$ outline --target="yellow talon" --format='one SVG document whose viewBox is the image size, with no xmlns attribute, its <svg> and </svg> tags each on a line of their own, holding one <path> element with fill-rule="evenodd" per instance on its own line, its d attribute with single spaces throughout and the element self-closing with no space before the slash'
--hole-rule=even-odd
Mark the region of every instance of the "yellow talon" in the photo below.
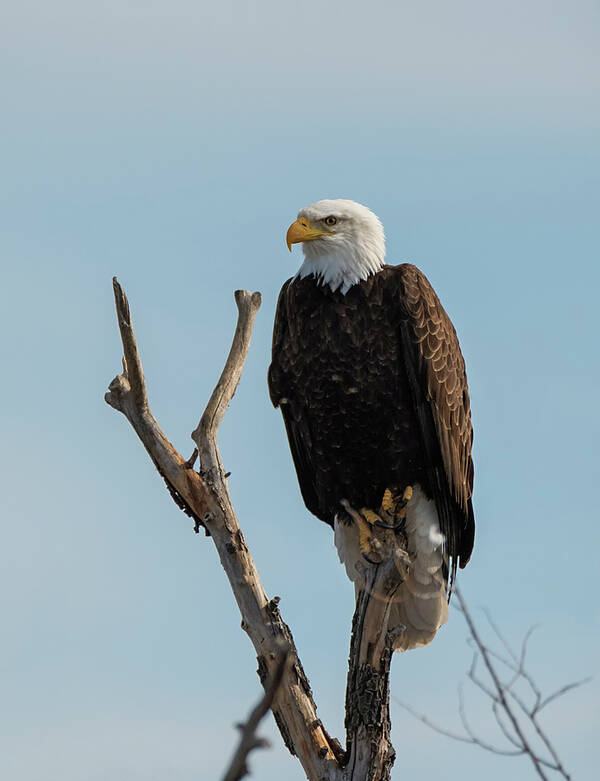
<svg viewBox="0 0 600 781">
<path fill-rule="evenodd" d="M 361 508 L 360 513 L 366 522 L 371 525 L 375 525 L 376 523 L 381 521 L 381 519 L 377 513 L 368 508 Z"/>
<path fill-rule="evenodd" d="M 384 492 L 381 504 L 381 508 L 382 512 L 392 512 L 394 507 L 393 495 L 390 489 L 386 488 Z"/>
<path fill-rule="evenodd" d="M 372 552 L 372 542 L 373 536 L 372 527 L 378 522 L 382 522 L 378 514 L 368 508 L 361 508 L 359 515 L 360 519 L 358 526 L 359 530 L 359 546 L 361 553 L 367 555 Z"/>
<path fill-rule="evenodd" d="M 340 502 L 356 525 L 358 530 L 358 538 L 360 553 L 372 564 L 377 563 L 381 561 L 380 551 L 381 543 L 377 538 L 375 532 L 375 527 L 391 528 L 384 524 L 380 515 L 368 508 L 363 508 L 359 511 L 355 510 L 346 499 L 342 499 Z"/>
<path fill-rule="evenodd" d="M 394 494 L 390 488 L 386 488 L 382 498 L 379 514 L 389 522 L 393 524 L 406 517 L 406 506 L 413 496 L 413 488 L 409 485 L 404 490 L 402 497 L 398 494 Z"/>
<path fill-rule="evenodd" d="M 369 554 L 371 551 L 371 530 L 369 524 L 364 520 L 358 521 L 359 543 L 359 549 L 362 554 Z"/>
</svg>

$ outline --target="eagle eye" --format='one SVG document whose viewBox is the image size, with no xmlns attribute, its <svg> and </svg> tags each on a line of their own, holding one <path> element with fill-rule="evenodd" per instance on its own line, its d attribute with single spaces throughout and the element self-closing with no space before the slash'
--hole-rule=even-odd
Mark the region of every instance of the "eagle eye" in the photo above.
<svg viewBox="0 0 600 781">
<path fill-rule="evenodd" d="M 331 226 L 335 226 L 337 223 L 337 218 L 332 215 L 327 217 L 326 216 L 325 221 L 326 225 Z"/>
</svg>

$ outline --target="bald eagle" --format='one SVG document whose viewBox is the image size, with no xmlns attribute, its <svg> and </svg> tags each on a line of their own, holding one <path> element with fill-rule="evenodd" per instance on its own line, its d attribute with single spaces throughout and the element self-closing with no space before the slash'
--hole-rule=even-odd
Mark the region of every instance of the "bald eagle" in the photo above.
<svg viewBox="0 0 600 781">
<path fill-rule="evenodd" d="M 323 200 L 303 208 L 287 232 L 287 246 L 302 242 L 304 261 L 296 275 L 283 284 L 277 306 L 268 381 L 272 403 L 281 409 L 302 496 L 309 511 L 334 528 L 337 550 L 350 578 L 360 587 L 365 569 L 390 553 L 381 547 L 381 530 L 392 530 L 404 552 L 398 564 L 400 586 L 393 606 L 399 631 L 397 651 L 428 644 L 447 617 L 447 602 L 457 567 L 467 565 L 474 543 L 472 436 L 470 406 L 465 366 L 454 327 L 425 275 L 412 264 L 385 265 L 385 232 L 377 216 L 366 207 L 347 199 Z"/>
</svg>

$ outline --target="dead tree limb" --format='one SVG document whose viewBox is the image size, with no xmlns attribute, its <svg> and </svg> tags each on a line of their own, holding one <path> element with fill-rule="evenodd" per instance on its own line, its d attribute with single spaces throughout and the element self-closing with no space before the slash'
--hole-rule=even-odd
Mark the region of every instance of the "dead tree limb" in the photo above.
<svg viewBox="0 0 600 781">
<path fill-rule="evenodd" d="M 265 688 L 278 670 L 277 661 L 282 646 L 288 649 L 289 661 L 282 673 L 281 682 L 269 703 L 286 747 L 300 760 L 309 781 L 389 781 L 395 754 L 390 742 L 389 691 L 389 673 L 394 639 L 388 631 L 390 604 L 399 581 L 392 561 L 373 566 L 366 572 L 364 590 L 359 593 L 353 623 L 346 703 L 347 750 L 328 734 L 318 717 L 310 686 L 297 653 L 291 632 L 280 616 L 277 597 L 268 599 L 245 541 L 230 499 L 224 470 L 216 439 L 218 429 L 239 382 L 250 344 L 254 321 L 261 302 L 260 294 L 236 290 L 235 298 L 238 309 L 238 322 L 230 351 L 222 373 L 192 438 L 196 446 L 191 458 L 186 460 L 176 451 L 161 429 L 149 406 L 144 375 L 134 333 L 127 296 L 115 278 L 113 284 L 117 316 L 123 347 L 123 371 L 111 382 L 105 398 L 108 404 L 126 416 L 148 453 L 178 506 L 194 519 L 196 532 L 202 526 L 213 540 L 242 617 L 242 627 L 249 637 L 257 654 L 259 676 Z M 198 457 L 199 471 L 193 468 Z"/>
<path fill-rule="evenodd" d="M 134 333 L 128 301 L 124 291 L 115 278 L 113 284 L 118 322 L 124 351 L 123 370 L 111 383 L 105 398 L 108 404 L 125 415 L 143 444 L 178 505 L 210 534 L 228 578 L 242 617 L 242 625 L 253 644 L 257 655 L 259 676 L 264 685 L 274 674 L 282 645 L 289 648 L 290 660 L 272 707 L 277 724 L 288 749 L 298 757 L 309 780 L 338 779 L 340 745 L 328 735 L 317 716 L 310 686 L 299 659 L 290 630 L 280 616 L 276 599 L 268 600 L 231 503 L 216 440 L 217 428 L 236 389 L 248 350 L 255 317 L 261 302 L 260 294 L 237 290 L 235 296 L 238 312 L 238 323 L 229 356 L 218 384 L 193 436 L 201 459 L 201 472 L 193 470 L 194 458 L 187 461 L 175 450 L 161 429 L 149 406 L 143 371 Z"/>
</svg>

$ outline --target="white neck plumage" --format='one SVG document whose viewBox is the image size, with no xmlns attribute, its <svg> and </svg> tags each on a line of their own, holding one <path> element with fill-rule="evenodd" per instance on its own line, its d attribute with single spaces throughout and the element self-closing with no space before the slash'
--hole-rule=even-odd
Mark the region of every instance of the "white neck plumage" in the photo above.
<svg viewBox="0 0 600 781">
<path fill-rule="evenodd" d="M 343 241 L 338 235 L 335 242 L 322 241 L 306 242 L 303 246 L 305 258 L 295 278 L 303 278 L 312 275 L 323 284 L 329 286 L 333 292 L 340 289 L 344 296 L 352 286 L 378 272 L 384 265 L 385 248 L 380 242 L 371 240 L 367 237 L 359 238 L 354 236 Z"/>
</svg>

